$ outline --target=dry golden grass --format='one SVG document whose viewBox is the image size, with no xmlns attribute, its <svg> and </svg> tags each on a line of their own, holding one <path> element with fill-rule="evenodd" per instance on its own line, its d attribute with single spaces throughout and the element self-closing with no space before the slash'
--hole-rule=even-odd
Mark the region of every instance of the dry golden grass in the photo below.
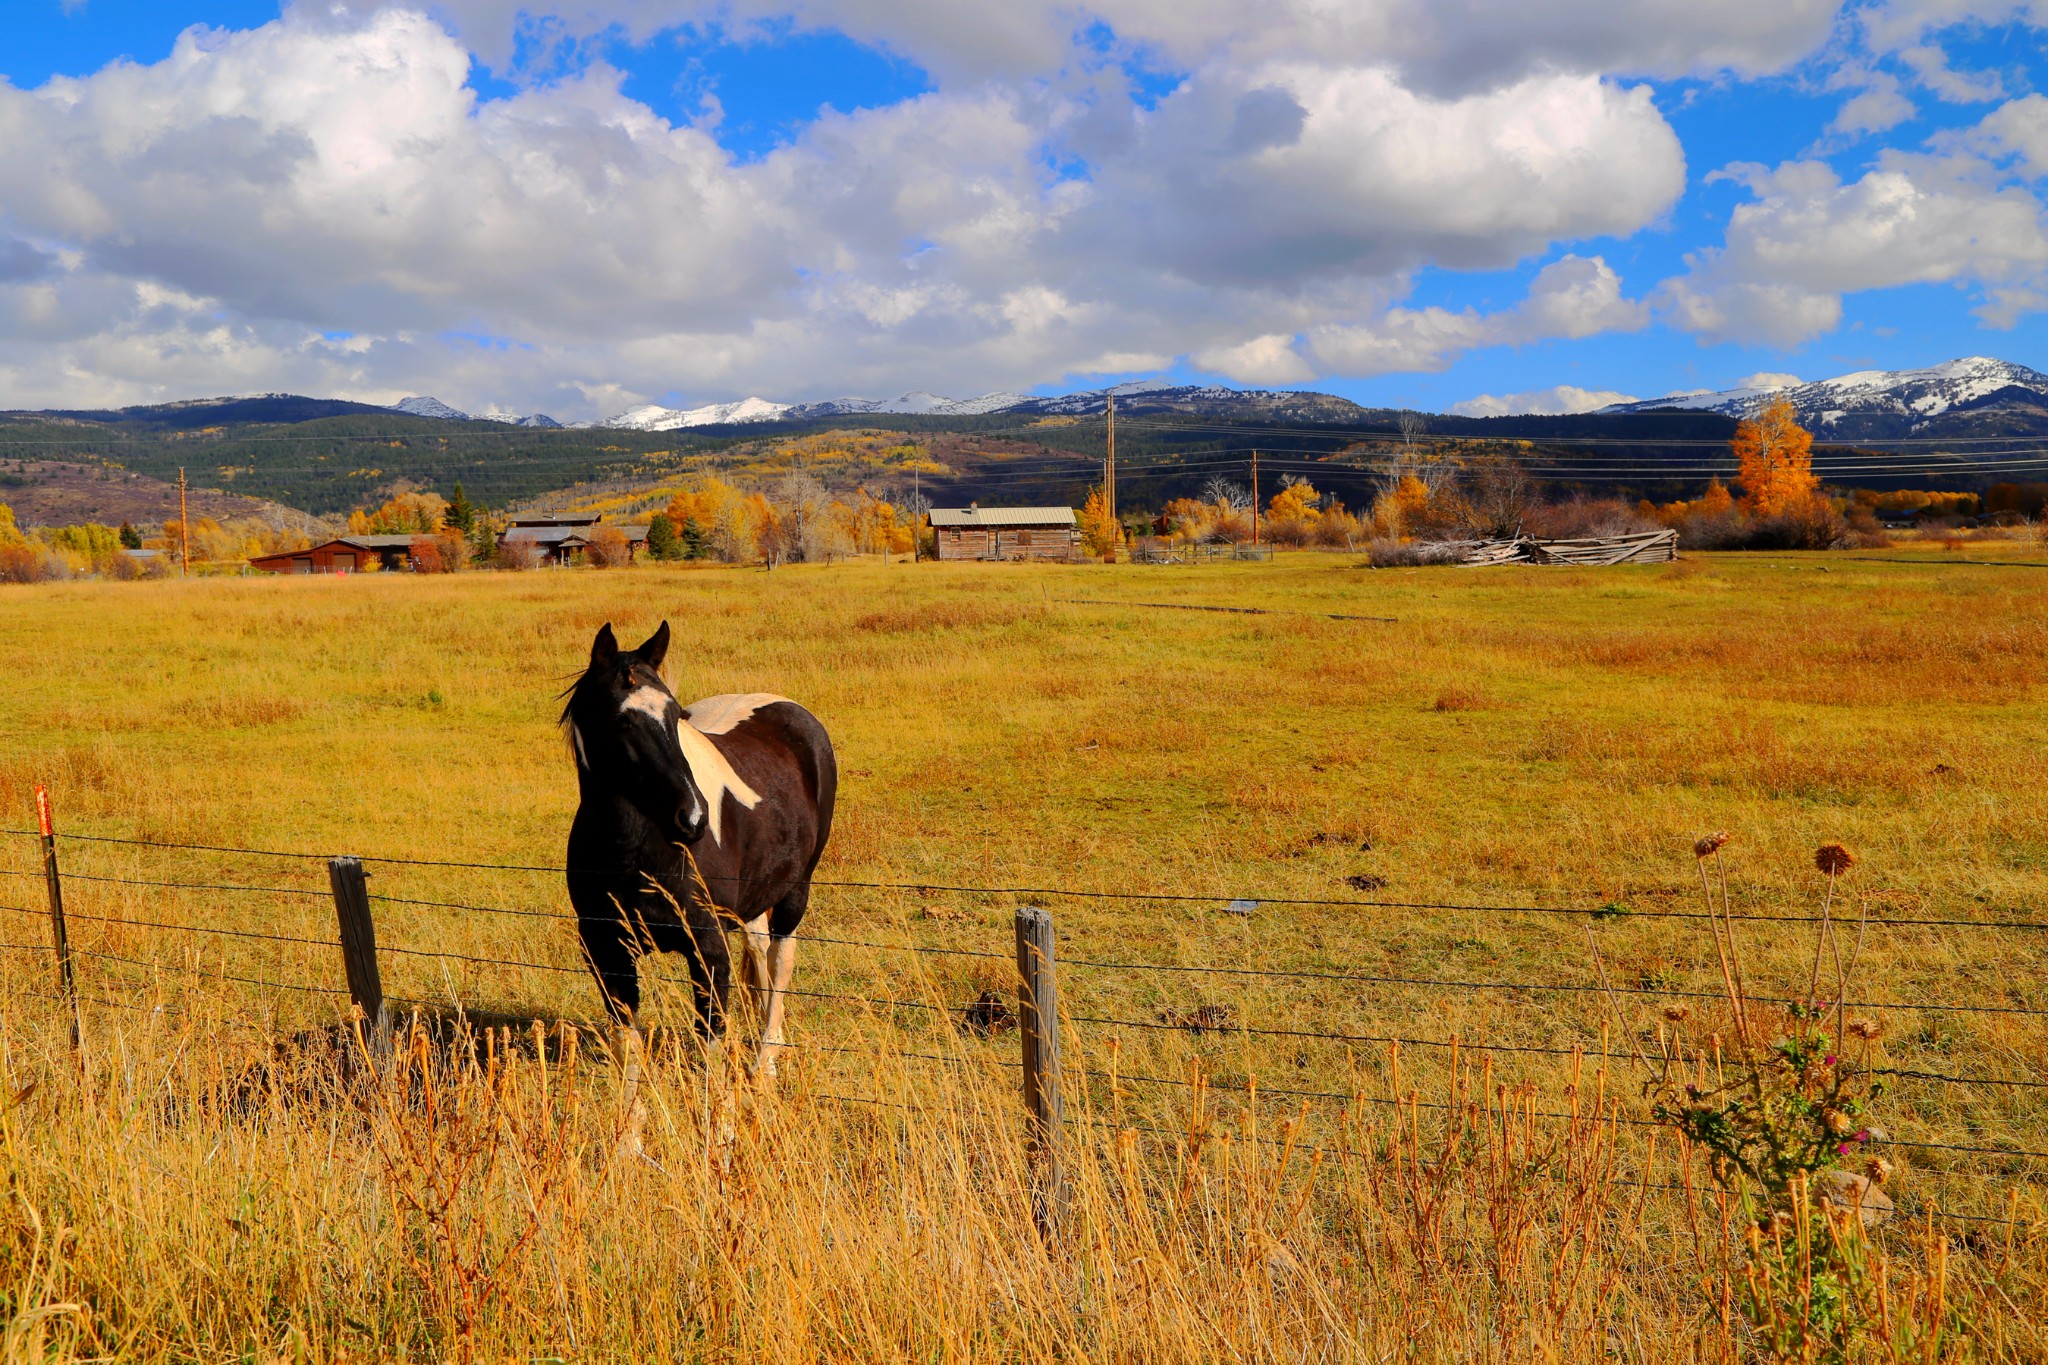
<svg viewBox="0 0 2048 1365">
<path fill-rule="evenodd" d="M 27 828 L 32 784 L 50 783 L 64 829 L 163 841 L 484 862 L 557 861 L 575 796 L 551 701 L 605 619 L 631 635 L 673 618 L 677 693 L 777 690 L 813 705 L 838 738 L 845 785 L 825 879 L 1097 891 L 1101 897 L 823 887 L 811 937 L 990 953 L 943 958 L 817 941 L 799 956 L 798 989 L 899 1004 L 799 998 L 795 1057 L 772 1092 L 676 1053 L 656 1065 L 647 1155 L 620 1159 L 614 1070 L 504 1050 L 496 1073 L 436 1073 L 434 1110 L 335 1087 L 315 1056 L 303 1086 L 247 1096 L 235 1086 L 295 1032 L 334 1020 L 332 998 L 242 986 L 229 977 L 340 984 L 320 863 L 65 842 L 87 1017 L 85 1076 L 73 1070 L 38 919 L 7 913 L 0 1096 L 14 1200 L 0 1256 L 11 1355 L 155 1360 L 346 1356 L 775 1359 L 1722 1359 L 1742 1347 L 1712 1289 L 1736 1246 L 1705 1176 L 1631 1124 L 1601 1125 L 1602 1097 L 1641 1117 L 1627 1037 L 1654 1038 L 1660 998 L 1453 987 L 1413 980 L 1593 986 L 1589 922 L 1616 988 L 1714 990 L 1714 950 L 1695 922 L 1652 917 L 1693 907 L 1692 837 L 1731 828 L 1739 910 L 1807 915 L 1820 900 L 1813 846 L 1839 839 L 1858 853 L 1841 895 L 1874 918 L 1860 978 L 1884 1021 L 1882 1061 L 1908 1069 L 2048 1080 L 2042 1015 L 1918 1008 L 1937 1003 L 2044 1010 L 2041 933 L 1885 921 L 2048 919 L 2044 570 L 1782 556 L 1721 556 L 1647 570 L 1362 571 L 1328 556 L 1181 570 L 936 565 L 72 585 L 0 591 L 0 826 Z M 1900 1276 L 1941 1264 L 1987 1360 L 2046 1353 L 2041 1158 L 1897 1147 L 1900 1206 L 2014 1214 L 2010 1223 L 1901 1224 L 1880 1234 Z M 1009 919 L 1019 902 L 1052 907 L 1062 944 L 1076 1212 L 1050 1247 L 1030 1232 L 1011 1037 L 973 1038 L 935 1010 L 1011 987 Z M 379 901 L 386 988 L 423 1004 L 583 1017 L 594 1003 L 566 922 Z M 1894 1139 L 2044 1150 L 2042 1089 L 1899 1081 L 1879 1106 Z M 375 895 L 565 913 L 563 888 L 544 874 L 373 864 Z M 1761 992 L 1803 989 L 1812 944 L 1804 925 L 1744 925 Z M 1396 616 L 1398 624 L 1066 606 L 1058 597 L 1121 597 Z M 1415 1040 L 1409 1045 L 1155 1027 L 1211 1005 L 1248 1027 Z M 1080 960 L 1331 973 L 1380 981 L 1111 970 Z M 1423 908 L 1435 902 L 1626 908 L 1603 919 Z M 1261 906 L 1249 917 L 1218 913 L 1232 895 L 1412 904 Z M 304 936 L 317 945 L 179 932 L 92 916 Z M 35 877 L 0 874 L 0 905 L 41 907 Z M 0 835 L 0 872 L 34 873 L 34 844 Z M 87 877 L 241 884 L 269 891 L 167 890 Z M 561 967 L 545 972 L 433 956 L 440 951 Z"/>
</svg>

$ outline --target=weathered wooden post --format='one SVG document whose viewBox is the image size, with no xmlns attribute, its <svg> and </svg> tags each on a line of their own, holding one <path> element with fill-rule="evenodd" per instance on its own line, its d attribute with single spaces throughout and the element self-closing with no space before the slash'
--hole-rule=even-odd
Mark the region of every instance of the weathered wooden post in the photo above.
<svg viewBox="0 0 2048 1365">
<path fill-rule="evenodd" d="M 367 876 L 359 858 L 345 856 L 329 859 L 330 882 L 339 923 L 340 943 L 350 996 L 362 1015 L 366 1042 L 373 1060 L 380 1064 L 390 1055 L 391 1027 L 376 956 L 375 935 L 367 888 Z"/>
<path fill-rule="evenodd" d="M 82 1024 L 76 988 L 73 960 L 69 949 L 50 799 L 46 786 L 36 785 L 35 795 L 43 855 L 47 898 L 58 971 L 59 987 L 71 1013 L 70 1039 L 75 1056 L 82 1053 Z"/>
<path fill-rule="evenodd" d="M 1031 1155 L 1039 1171 L 1039 1184 L 1034 1200 L 1034 1222 L 1042 1233 L 1052 1233 L 1064 1219 L 1068 1197 L 1061 1147 L 1062 1110 L 1053 924 L 1047 911 L 1029 906 L 1017 909 L 1015 920 L 1016 953 L 1020 984 L 1020 1035 L 1022 1051 L 1023 1096 L 1031 1127 Z"/>
</svg>

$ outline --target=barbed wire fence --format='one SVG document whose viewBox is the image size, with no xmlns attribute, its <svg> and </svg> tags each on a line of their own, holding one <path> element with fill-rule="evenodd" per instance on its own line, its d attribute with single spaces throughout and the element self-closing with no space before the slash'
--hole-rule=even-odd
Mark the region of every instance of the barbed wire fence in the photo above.
<svg viewBox="0 0 2048 1365">
<path fill-rule="evenodd" d="M 14 992 L 64 1007 L 76 1048 L 83 1028 L 81 1006 L 176 1016 L 189 1011 L 160 998 L 165 974 L 326 1003 L 368 1025 L 368 1038 L 388 1037 L 392 1011 L 428 1003 L 385 999 L 378 960 L 391 957 L 564 977 L 591 977 L 587 966 L 376 941 L 374 906 L 576 924 L 579 916 L 558 909 L 371 893 L 367 866 L 563 876 L 562 865 L 345 855 L 56 831 L 39 788 L 39 830 L 0 828 L 0 837 L 39 844 L 41 868 L 0 867 L 0 915 L 23 927 L 44 919 L 51 942 L 27 942 L 19 932 L 0 933 L 0 954 L 53 955 L 56 990 Z M 868 953 L 995 964 L 1018 1000 L 949 1001 L 790 988 L 790 997 L 952 1021 L 955 1037 L 1019 1033 L 1021 1059 L 896 1048 L 879 1054 L 923 1065 L 980 1065 L 1018 1074 L 1044 1183 L 1041 1219 L 1056 1218 L 1061 1180 L 1057 1134 L 1066 1125 L 1111 1125 L 1155 1140 L 1186 1141 L 1188 1131 L 1116 1116 L 1061 1111 L 1063 1086 L 1098 1086 L 1113 1099 L 1127 1093 L 1184 1094 L 1198 1086 L 1252 1105 L 1266 1101 L 1344 1110 L 1365 1106 L 1456 1113 L 1459 1103 L 1348 1090 L 1271 1085 L 1208 1074 L 1194 1058 L 1187 1078 L 1060 1062 L 1058 1039 L 1083 1040 L 1082 1029 L 1106 1031 L 1113 1054 L 1123 1032 L 1209 1041 L 1253 1039 L 1483 1056 L 1623 1061 L 1606 1034 L 1539 1043 L 1247 1023 L 1225 1010 L 1163 1011 L 1149 1019 L 1063 1008 L 1057 1003 L 1058 973 L 1078 973 L 1084 980 L 1195 976 L 1534 998 L 1593 997 L 1678 1001 L 1726 999 L 1717 991 L 1562 980 L 1508 980 L 1054 956 L 1050 915 L 1028 905 L 1019 908 L 1013 952 L 802 932 L 799 941 Z M 1613 907 L 1094 891 L 1053 885 L 1005 886 L 906 881 L 814 879 L 813 888 L 1045 899 L 1443 911 L 1502 916 L 1551 916 L 1636 923 L 1709 920 L 1707 912 L 1674 910 L 1617 914 Z M 64 887 L 85 887 L 332 903 L 336 932 L 332 936 L 88 911 L 64 903 Z M 58 841 L 282 862 L 327 872 L 327 888 L 236 881 L 130 877 L 62 871 Z M 70 922 L 177 935 L 199 943 L 269 946 L 342 961 L 344 982 L 231 972 L 223 953 L 210 966 L 71 944 Z M 1886 1135 L 1881 1146 L 1973 1161 L 1941 1171 L 1944 1176 L 2038 1182 L 2048 1151 L 2013 1140 L 1959 1142 Z M 2048 1091 L 2048 1077 L 1882 1066 L 1873 1075 L 1967 1094 Z M 1917 999 L 1841 1001 L 1840 1008 L 2013 1020 L 2048 1018 L 2048 1006 Z M 2048 920 L 1904 916 L 1872 919 L 1872 928 L 1948 928 L 2031 935 L 2048 930 Z M 2003 1213 L 1949 1209 L 1930 1202 L 1902 1211 L 1965 1224 L 2011 1225 L 2018 1217 L 2016 1198 Z M 876 1057 L 876 1050 L 808 1040 L 789 1045 L 799 1052 Z M 1736 913 L 1734 921 L 1817 926 L 1821 916 Z M 820 1098 L 884 1109 L 913 1109 L 885 1098 L 819 1093 Z M 1620 1113 L 1610 1119 L 1628 1129 L 1662 1127 L 1656 1118 Z M 79 988 L 80 962 L 96 964 L 94 989 Z M 1531 1108 L 1531 1117 L 1562 1120 L 1580 1115 Z M 230 1019 L 208 1021 L 267 1032 L 266 1026 Z M 1796 1004 L 1790 997 L 1750 996 L 1757 1003 Z M 31 906 L 36 881 L 43 882 L 43 907 Z"/>
</svg>

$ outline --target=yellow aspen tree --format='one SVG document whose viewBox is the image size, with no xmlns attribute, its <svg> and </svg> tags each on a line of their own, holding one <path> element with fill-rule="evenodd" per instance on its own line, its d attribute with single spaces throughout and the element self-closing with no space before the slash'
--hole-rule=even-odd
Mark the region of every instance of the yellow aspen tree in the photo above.
<svg viewBox="0 0 2048 1365">
<path fill-rule="evenodd" d="M 1101 556 L 1113 553 L 1121 541 L 1121 529 L 1115 520 L 1110 516 L 1102 490 L 1098 487 L 1091 491 L 1080 514 L 1081 532 L 1084 544 L 1091 554 Z"/>
<path fill-rule="evenodd" d="M 1738 481 L 1744 490 L 1743 505 L 1755 513 L 1771 515 L 1791 510 L 1808 502 L 1818 490 L 1819 481 L 1811 469 L 1812 435 L 1798 424 L 1796 411 L 1788 399 L 1777 397 L 1752 420 L 1741 421 L 1731 444 L 1739 466 Z"/>
</svg>

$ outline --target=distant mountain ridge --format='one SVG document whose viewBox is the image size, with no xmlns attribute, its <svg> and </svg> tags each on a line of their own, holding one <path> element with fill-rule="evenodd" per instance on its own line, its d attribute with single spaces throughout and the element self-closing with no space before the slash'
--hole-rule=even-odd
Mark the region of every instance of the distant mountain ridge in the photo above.
<svg viewBox="0 0 2048 1365">
<path fill-rule="evenodd" d="M 0 414 L 9 420 L 84 421 L 171 432 L 244 424 L 290 424 L 334 417 L 396 414 L 429 422 L 490 422 L 538 431 L 612 430 L 650 434 L 697 428 L 725 429 L 873 416 L 1063 418 L 1101 416 L 1113 396 L 1122 414 L 1213 418 L 1221 421 L 1392 428 L 1403 419 L 1397 410 L 1367 407 L 1327 393 L 1133 381 L 1096 389 L 1036 397 L 1003 390 L 961 399 L 916 389 L 885 399 L 846 397 L 806 403 L 782 403 L 757 396 L 685 408 L 646 403 L 599 422 L 562 423 L 548 415 L 471 414 L 431 396 L 413 395 L 388 406 L 279 393 L 198 399 L 112 410 L 53 410 Z M 1902 440 L 2012 438 L 2048 440 L 2048 372 L 1979 355 L 1919 369 L 1860 371 L 1814 382 L 1767 383 L 1713 392 L 1695 391 L 1618 404 L 1565 418 L 1530 416 L 1480 418 L 1450 414 L 1427 416 L 1427 428 L 1438 435 L 1564 437 L 1561 421 L 1573 431 L 1690 412 L 1707 421 L 1748 418 L 1777 396 L 1792 403 L 1802 422 L 1828 443 L 1881 445 Z M 742 433 L 716 430 L 705 434 L 725 439 Z"/>
<path fill-rule="evenodd" d="M 1752 418 L 1772 401 L 1781 397 L 1791 403 L 1803 424 L 1826 440 L 1879 442 L 1929 434 L 1940 436 L 2048 435 L 2048 374 L 1991 357 L 1965 357 L 1922 369 L 1860 371 L 1816 382 L 1678 394 L 1603 408 L 1599 415 L 1678 409 L 1715 412 L 1738 418 Z"/>
<path fill-rule="evenodd" d="M 1322 422 L 1359 420 L 1371 411 L 1342 398 L 1316 392 L 1239 389 L 1208 385 L 1178 385 L 1154 381 L 1134 381 L 1105 388 L 1040 398 L 1002 390 L 960 400 L 917 390 L 887 399 L 845 398 L 798 404 L 783 404 L 757 397 L 684 409 L 650 404 L 636 407 L 598 424 L 613 429 L 659 431 L 704 426 L 800 421 L 871 414 L 938 416 L 1030 415 L 1073 416 L 1102 414 L 1113 393 L 1121 410 L 1132 414 L 1177 412 L 1194 415 Z"/>
</svg>

